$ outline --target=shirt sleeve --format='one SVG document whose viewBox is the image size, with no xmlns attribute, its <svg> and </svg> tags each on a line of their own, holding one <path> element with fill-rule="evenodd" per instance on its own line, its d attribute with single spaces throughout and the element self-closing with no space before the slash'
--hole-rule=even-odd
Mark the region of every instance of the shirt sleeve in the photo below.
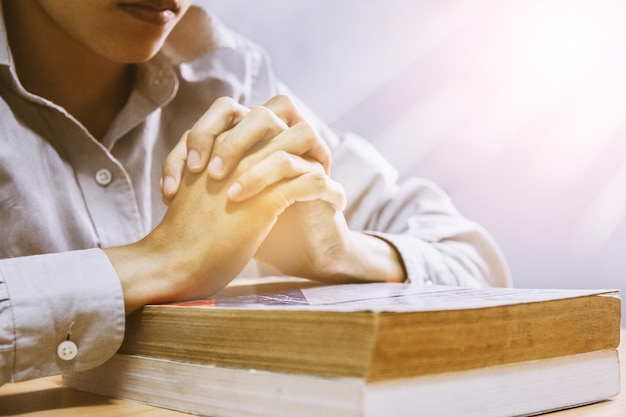
<svg viewBox="0 0 626 417">
<path fill-rule="evenodd" d="M 104 362 L 116 352 L 123 339 L 125 320 L 123 295 L 120 283 L 116 273 L 104 252 L 98 249 L 91 249 L 61 253 L 12 258 L 0 261 L 0 384 L 57 374 L 74 372 L 94 367 Z M 68 339 L 76 352 L 58 352 L 59 345 Z"/>
<path fill-rule="evenodd" d="M 331 176 L 345 188 L 348 204 L 345 214 L 350 229 L 374 235 L 386 241 L 396 249 L 402 259 L 408 280 L 413 283 L 464 286 L 511 286 L 511 281 L 509 269 L 500 249 L 490 233 L 478 224 L 466 218 L 456 209 L 448 195 L 438 186 L 424 178 L 412 178 L 400 183 L 397 171 L 367 140 L 353 133 L 335 131 L 322 122 L 303 104 L 294 99 L 297 104 L 332 150 Z M 294 97 L 284 85 L 278 84 L 278 92 Z"/>
<path fill-rule="evenodd" d="M 500 249 L 490 234 L 481 226 L 461 215 L 445 192 L 433 183 L 422 178 L 411 178 L 400 184 L 396 172 L 369 142 L 353 134 L 336 134 L 333 150 L 332 176 L 345 187 L 348 201 L 348 207 L 345 214 L 351 228 L 369 233 L 383 239 L 396 248 L 403 261 L 408 280 L 415 283 L 464 286 L 510 286 L 510 273 Z"/>
</svg>

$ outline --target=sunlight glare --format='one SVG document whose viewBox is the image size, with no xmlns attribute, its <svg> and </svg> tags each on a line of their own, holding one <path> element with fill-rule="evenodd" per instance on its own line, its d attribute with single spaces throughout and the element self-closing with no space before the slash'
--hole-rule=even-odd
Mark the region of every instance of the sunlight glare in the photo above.
<svg viewBox="0 0 626 417">
<path fill-rule="evenodd" d="M 598 76 L 614 64 L 614 60 L 622 62 L 621 54 L 615 56 L 613 46 L 617 39 L 623 39 L 625 34 L 623 18 L 624 12 L 624 4 L 618 1 L 600 0 L 598 1 L 558 1 L 542 2 L 539 7 L 533 8 L 525 17 L 523 26 L 527 29 L 519 33 L 521 43 L 519 69 L 531 84 L 538 84 L 547 89 L 584 88 Z"/>
</svg>

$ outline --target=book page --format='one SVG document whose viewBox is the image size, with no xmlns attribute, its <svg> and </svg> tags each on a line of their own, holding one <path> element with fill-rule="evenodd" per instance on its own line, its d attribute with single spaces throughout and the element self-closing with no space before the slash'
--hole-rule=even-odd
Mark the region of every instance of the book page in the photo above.
<svg viewBox="0 0 626 417">
<path fill-rule="evenodd" d="M 381 283 L 350 286 L 339 286 L 334 289 L 330 287 L 304 288 L 302 292 L 309 305 L 342 305 L 354 308 L 373 307 L 382 307 L 386 310 L 390 309 L 397 310 L 414 310 L 427 311 L 478 308 L 570 298 L 612 292 L 604 290 L 521 289 L 511 288 L 471 288 L 440 286 L 423 286 L 408 284 L 388 285 Z"/>
<path fill-rule="evenodd" d="M 505 288 L 470 288 L 443 286 L 426 286 L 414 284 L 369 283 L 365 284 L 324 285 L 304 281 L 262 282 L 258 284 L 237 285 L 224 290 L 211 299 L 177 303 L 172 305 L 219 308 L 254 309 L 292 309 L 326 311 L 427 311 L 472 309 L 571 298 L 600 294 L 617 295 L 615 290 L 531 289 Z"/>
</svg>

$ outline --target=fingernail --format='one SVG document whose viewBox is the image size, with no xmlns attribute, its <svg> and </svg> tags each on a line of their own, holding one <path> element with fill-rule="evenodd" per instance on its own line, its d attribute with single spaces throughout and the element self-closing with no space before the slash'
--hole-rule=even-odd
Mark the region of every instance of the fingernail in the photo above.
<svg viewBox="0 0 626 417">
<path fill-rule="evenodd" d="M 193 149 L 192 149 L 188 151 L 187 160 L 187 165 L 189 169 L 197 169 L 201 167 L 201 160 L 199 152 Z"/>
<path fill-rule="evenodd" d="M 176 191 L 177 186 L 176 184 L 176 180 L 171 176 L 166 176 L 163 180 L 163 191 L 166 196 L 168 196 L 173 195 Z"/>
<path fill-rule="evenodd" d="M 223 163 L 222 159 L 218 156 L 214 156 L 211 160 L 208 166 L 208 169 L 210 173 L 217 175 L 221 175 L 223 170 Z"/>
<path fill-rule="evenodd" d="M 242 191 L 242 187 L 240 183 L 236 182 L 230 186 L 229 190 L 228 188 L 227 194 L 230 199 L 235 199 L 241 195 Z"/>
</svg>

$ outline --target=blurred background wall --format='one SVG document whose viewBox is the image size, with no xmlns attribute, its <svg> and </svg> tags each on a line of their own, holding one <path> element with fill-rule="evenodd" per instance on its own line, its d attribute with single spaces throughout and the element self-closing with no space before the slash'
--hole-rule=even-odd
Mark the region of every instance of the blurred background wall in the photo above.
<svg viewBox="0 0 626 417">
<path fill-rule="evenodd" d="M 197 0 L 235 29 L 263 45 L 270 53 L 278 75 L 295 93 L 330 124 L 357 132 L 368 139 L 398 168 L 402 177 L 419 175 L 433 180 L 446 189 L 462 212 L 487 227 L 503 247 L 518 287 L 625 288 L 626 264 L 626 2 L 614 0 L 323 0 L 309 1 L 267 0 L 260 2 L 233 0 Z"/>
</svg>

